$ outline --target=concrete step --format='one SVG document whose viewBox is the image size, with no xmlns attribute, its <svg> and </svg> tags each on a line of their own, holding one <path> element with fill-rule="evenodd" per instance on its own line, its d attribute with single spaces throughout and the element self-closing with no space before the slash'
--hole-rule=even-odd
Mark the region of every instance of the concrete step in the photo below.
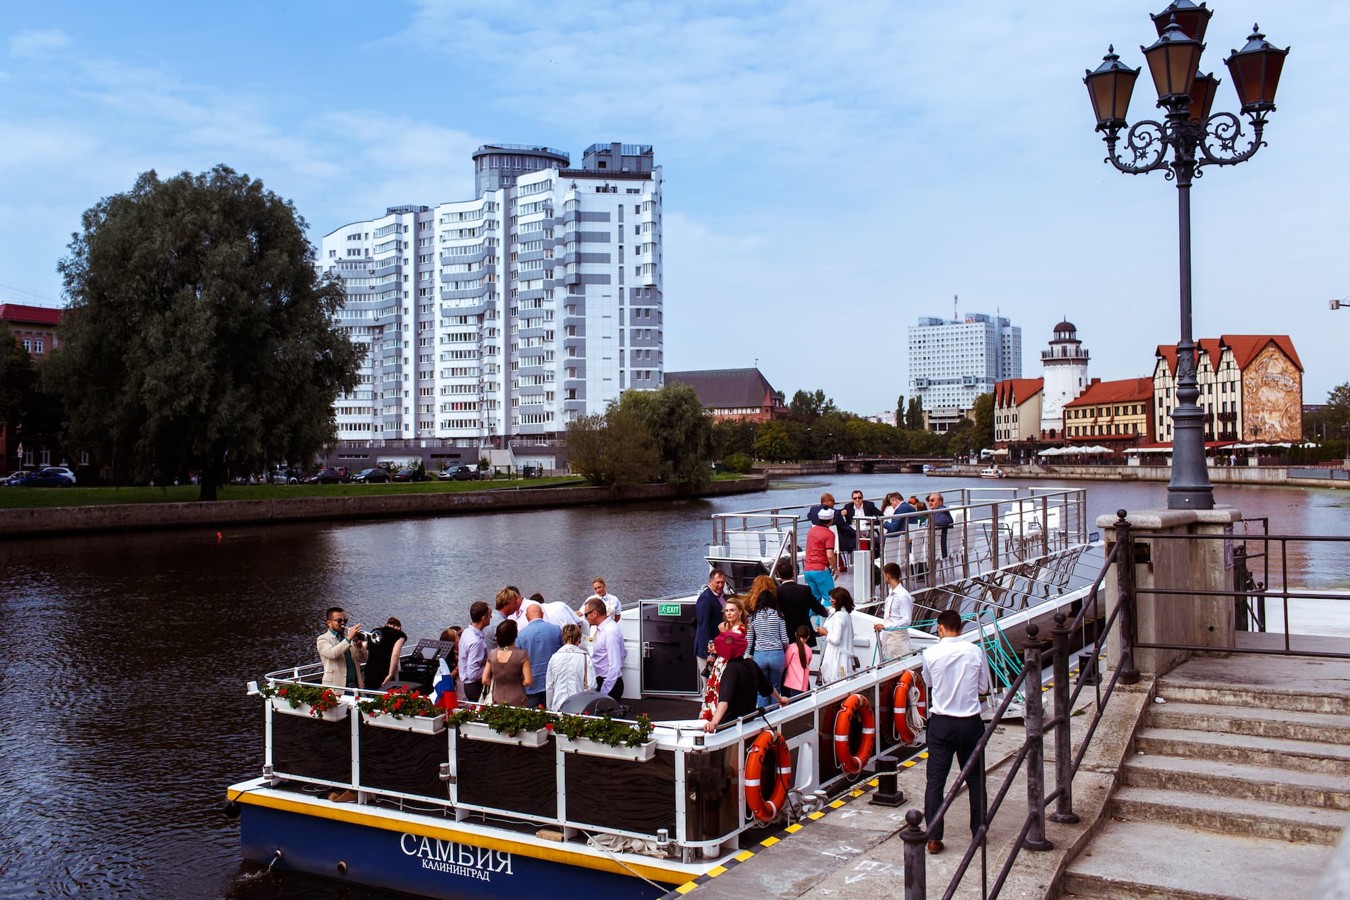
<svg viewBox="0 0 1350 900">
<path fill-rule="evenodd" d="M 1176 790 L 1220 795 L 1294 806 L 1307 806 L 1350 811 L 1350 785 L 1344 777 L 1334 774 L 1282 769 L 1197 758 L 1144 755 L 1134 755 L 1126 761 L 1123 770 L 1123 783 L 1127 786 Z"/>
<path fill-rule="evenodd" d="M 1331 847 L 1202 832 L 1179 826 L 1148 822 L 1108 821 L 1096 835 L 1089 851 L 1079 855 L 1066 870 L 1063 896 L 1100 900 L 1205 900 L 1260 897 L 1266 900 L 1316 897 L 1319 880 L 1334 852 Z"/>
<path fill-rule="evenodd" d="M 1350 744 L 1350 716 L 1279 709 L 1218 706 L 1205 703 L 1171 702 L 1149 706 L 1148 723 L 1159 728 L 1179 728 L 1269 738 L 1323 741 L 1330 743 Z"/>
<path fill-rule="evenodd" d="M 1341 744 L 1269 738 L 1260 738 L 1203 731 L 1148 727 L 1141 730 L 1136 737 L 1135 748 L 1137 753 L 1158 754 L 1179 757 L 1194 757 L 1220 761 L 1334 774 L 1350 780 L 1350 747 Z"/>
<path fill-rule="evenodd" d="M 1242 798 L 1187 791 L 1126 786 L 1117 789 L 1111 799 L 1113 816 L 1130 821 L 1152 821 L 1225 834 L 1334 846 L 1350 821 L 1350 811 L 1307 806 L 1292 806 Z"/>
<path fill-rule="evenodd" d="M 1217 705 L 1319 713 L 1345 716 L 1350 714 L 1350 697 L 1342 693 L 1324 693 L 1309 689 L 1308 685 L 1295 683 L 1288 686 L 1256 685 L 1241 686 L 1228 682 L 1216 681 L 1212 682 L 1174 679 L 1169 676 L 1159 680 L 1156 694 L 1169 702 L 1176 701 Z"/>
</svg>

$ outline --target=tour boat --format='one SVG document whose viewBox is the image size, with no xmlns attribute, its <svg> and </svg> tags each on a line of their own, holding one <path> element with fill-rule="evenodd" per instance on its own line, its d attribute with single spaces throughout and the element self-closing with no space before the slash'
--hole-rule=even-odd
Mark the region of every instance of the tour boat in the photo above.
<svg viewBox="0 0 1350 900">
<path fill-rule="evenodd" d="M 619 622 L 626 640 L 624 715 L 653 719 L 650 737 L 633 748 L 566 736 L 561 725 L 506 735 L 480 723 L 367 715 L 355 703 L 381 696 L 372 690 L 342 697 L 319 717 L 276 696 L 261 701 L 264 742 L 260 775 L 228 788 L 226 812 L 239 820 L 243 858 L 257 864 L 417 895 L 660 896 L 738 855 L 745 847 L 816 811 L 873 773 L 877 756 L 907 757 L 923 744 L 924 686 L 917 673 L 937 610 L 959 609 L 971 622 L 963 637 L 983 642 L 997 683 L 1007 684 L 1016 672 L 1026 622 L 1038 621 L 1046 634 L 1056 611 L 1077 612 L 1090 580 L 1074 573 L 1097 537 L 1089 533 L 1084 490 L 962 490 L 951 528 L 941 529 L 920 512 L 890 519 L 854 520 L 859 545 L 842 580 L 860 602 L 853 615 L 858 672 L 707 734 L 698 716 L 697 673 L 693 657 L 694 595 L 643 600 Z M 782 558 L 798 560 L 806 527 L 806 509 L 773 509 L 714 515 L 714 540 L 706 557 L 740 592 Z M 916 602 L 913 654 L 879 662 L 873 626 L 884 589 L 875 576 L 886 562 L 898 562 Z M 317 663 L 270 672 L 250 690 L 269 694 L 288 684 L 314 685 L 322 673 Z M 334 790 L 356 793 L 354 804 L 326 799 Z M 690 576 L 701 580 L 709 569 L 696 563 Z"/>
<path fill-rule="evenodd" d="M 982 478 L 991 478 L 1000 479 L 1007 476 L 1003 469 L 997 466 L 991 466 L 982 469 L 978 475 Z"/>
</svg>

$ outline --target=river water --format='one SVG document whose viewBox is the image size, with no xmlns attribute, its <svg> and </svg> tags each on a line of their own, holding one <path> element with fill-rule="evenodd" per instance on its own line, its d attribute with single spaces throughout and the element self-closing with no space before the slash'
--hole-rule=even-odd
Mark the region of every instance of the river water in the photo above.
<svg viewBox="0 0 1350 900">
<path fill-rule="evenodd" d="M 701 586 L 711 513 L 812 503 L 826 487 L 842 500 L 854 486 L 873 497 L 992 485 L 986 481 L 879 475 L 786 481 L 767 492 L 720 499 L 424 519 L 243 528 L 0 542 L 0 619 L 8 633 L 0 645 L 0 791 L 0 897 L 118 894 L 157 897 L 378 897 L 317 879 L 253 877 L 239 863 L 237 830 L 221 813 L 225 786 L 258 773 L 262 760 L 261 703 L 245 696 L 244 683 L 272 669 L 315 660 L 314 643 L 326 607 L 338 605 L 369 626 L 396 614 L 411 637 L 435 636 L 447 625 L 467 622 L 467 607 L 508 583 L 579 604 L 599 574 L 622 600 L 692 592 Z M 1271 533 L 1342 535 L 1350 531 L 1350 493 L 1282 488 L 1220 488 L 1217 501 L 1271 519 Z M 1350 587 L 1350 560 L 1343 545 L 1316 545 L 1292 558 L 1290 583 L 1320 588 Z M 1164 485 L 1074 482 L 1067 487 L 1086 487 L 1092 514 L 1166 506 Z"/>
</svg>

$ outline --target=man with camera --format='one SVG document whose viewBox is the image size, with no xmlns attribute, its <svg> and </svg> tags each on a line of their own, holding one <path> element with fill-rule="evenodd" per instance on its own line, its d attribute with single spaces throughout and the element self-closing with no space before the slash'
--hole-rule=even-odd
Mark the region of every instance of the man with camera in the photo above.
<svg viewBox="0 0 1350 900">
<path fill-rule="evenodd" d="M 318 636 L 316 646 L 324 667 L 322 683 L 328 686 L 343 688 L 359 688 L 363 686 L 362 665 L 367 660 L 367 650 L 364 642 L 357 639 L 362 626 L 358 623 L 348 627 L 348 619 L 342 607 L 328 608 L 325 631 Z"/>
</svg>

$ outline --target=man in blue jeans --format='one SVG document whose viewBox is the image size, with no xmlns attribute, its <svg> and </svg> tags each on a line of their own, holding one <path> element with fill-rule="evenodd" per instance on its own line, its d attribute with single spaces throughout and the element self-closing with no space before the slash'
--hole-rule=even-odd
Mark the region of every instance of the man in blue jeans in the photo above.
<svg viewBox="0 0 1350 900">
<path fill-rule="evenodd" d="M 835 588 L 834 575 L 838 570 L 835 535 L 831 528 L 834 518 L 834 511 L 826 506 L 817 512 L 817 524 L 812 526 L 807 535 L 803 566 L 804 580 L 814 596 L 826 607 L 830 607 L 829 592 Z"/>
<path fill-rule="evenodd" d="M 953 755 L 963 768 L 970 759 L 984 732 L 979 696 L 990 689 L 989 672 L 984 653 L 978 643 L 960 639 L 963 624 L 959 612 L 944 609 L 937 618 L 939 642 L 923 652 L 923 676 L 929 687 L 930 714 L 926 729 L 928 754 L 925 800 L 925 820 L 929 828 L 928 853 L 942 853 L 945 820 L 934 824 L 933 820 L 942 804 Z M 984 767 L 982 753 L 966 780 L 970 803 L 970 825 L 972 834 L 978 831 L 984 816 Z"/>
</svg>

